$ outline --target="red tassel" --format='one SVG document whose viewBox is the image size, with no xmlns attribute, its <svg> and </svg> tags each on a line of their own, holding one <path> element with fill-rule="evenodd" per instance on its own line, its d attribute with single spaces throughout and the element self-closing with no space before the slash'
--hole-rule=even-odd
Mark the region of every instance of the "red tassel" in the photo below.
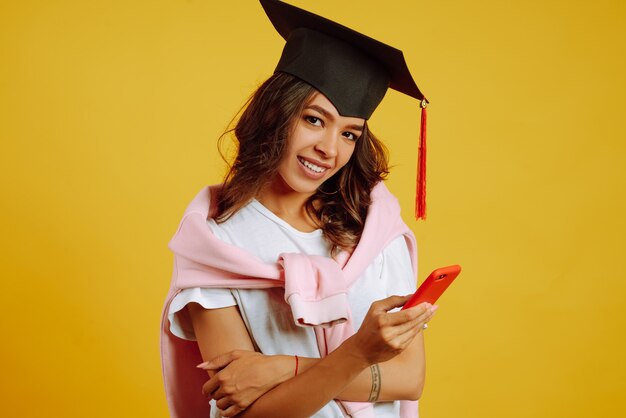
<svg viewBox="0 0 626 418">
<path fill-rule="evenodd" d="M 417 221 L 420 219 L 425 220 L 426 216 L 426 125 L 427 117 L 426 108 L 427 102 L 424 98 L 421 103 L 421 116 L 420 139 L 418 154 L 418 161 L 416 185 L 415 217 Z"/>
</svg>

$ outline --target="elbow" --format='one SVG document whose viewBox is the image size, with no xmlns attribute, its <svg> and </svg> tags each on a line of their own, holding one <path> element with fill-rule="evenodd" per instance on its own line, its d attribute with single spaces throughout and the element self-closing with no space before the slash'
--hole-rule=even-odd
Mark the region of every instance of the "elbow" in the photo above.
<svg viewBox="0 0 626 418">
<path fill-rule="evenodd" d="M 426 373 L 425 364 L 423 357 L 421 361 L 416 369 L 416 372 L 410 386 L 409 400 L 416 401 L 421 399 L 423 392 L 425 384 Z"/>
<path fill-rule="evenodd" d="M 425 381 L 425 377 L 423 373 L 419 373 L 421 374 L 416 378 L 410 380 L 412 381 L 406 383 L 405 388 L 408 390 L 405 394 L 404 399 L 412 401 L 416 401 L 420 399 L 422 395 Z"/>
<path fill-rule="evenodd" d="M 409 400 L 416 401 L 420 399 L 422 395 L 424 387 L 424 382 L 422 378 L 415 386 L 411 392 Z"/>
<path fill-rule="evenodd" d="M 405 400 L 413 401 L 417 401 L 421 398 L 424 386 L 422 382 L 415 384 L 407 390 L 407 391 L 402 398 Z"/>
</svg>

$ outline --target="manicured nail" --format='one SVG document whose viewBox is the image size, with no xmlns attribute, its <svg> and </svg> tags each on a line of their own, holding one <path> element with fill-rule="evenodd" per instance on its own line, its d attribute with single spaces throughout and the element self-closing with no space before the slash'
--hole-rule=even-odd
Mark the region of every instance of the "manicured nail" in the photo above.
<svg viewBox="0 0 626 418">
<path fill-rule="evenodd" d="M 438 310 L 439 306 L 440 305 L 432 305 L 430 309 L 431 311 L 431 313 L 433 313 Z"/>
<path fill-rule="evenodd" d="M 196 366 L 198 368 L 204 368 L 206 367 L 211 363 L 208 361 L 201 363 Z"/>
</svg>

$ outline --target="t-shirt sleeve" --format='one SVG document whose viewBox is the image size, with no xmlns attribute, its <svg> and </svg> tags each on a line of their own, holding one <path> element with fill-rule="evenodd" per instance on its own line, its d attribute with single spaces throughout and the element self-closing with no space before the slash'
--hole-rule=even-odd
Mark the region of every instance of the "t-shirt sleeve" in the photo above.
<svg viewBox="0 0 626 418">
<path fill-rule="evenodd" d="M 396 295 L 404 296 L 415 292 L 417 279 L 414 275 L 409 250 L 404 236 L 400 236 L 387 245 L 383 252 L 383 260 L 382 264 L 381 277 L 385 282 L 387 292 L 387 296 Z"/>
<path fill-rule="evenodd" d="M 170 325 L 170 332 L 179 338 L 192 341 L 196 341 L 196 339 L 191 320 L 186 306 L 190 303 L 194 302 L 199 304 L 206 309 L 214 309 L 227 307 L 236 305 L 236 300 L 229 289 L 217 288 L 190 288 L 183 290 L 175 296 L 170 305 L 168 313 L 168 317 Z"/>
</svg>

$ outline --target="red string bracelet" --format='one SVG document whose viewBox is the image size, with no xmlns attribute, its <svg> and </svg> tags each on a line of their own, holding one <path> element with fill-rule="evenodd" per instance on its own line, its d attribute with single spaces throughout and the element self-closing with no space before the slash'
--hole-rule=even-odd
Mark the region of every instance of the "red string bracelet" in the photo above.
<svg viewBox="0 0 626 418">
<path fill-rule="evenodd" d="M 299 360 L 297 355 L 293 356 L 295 357 L 295 372 L 294 377 L 297 376 L 298 372 Z"/>
</svg>

